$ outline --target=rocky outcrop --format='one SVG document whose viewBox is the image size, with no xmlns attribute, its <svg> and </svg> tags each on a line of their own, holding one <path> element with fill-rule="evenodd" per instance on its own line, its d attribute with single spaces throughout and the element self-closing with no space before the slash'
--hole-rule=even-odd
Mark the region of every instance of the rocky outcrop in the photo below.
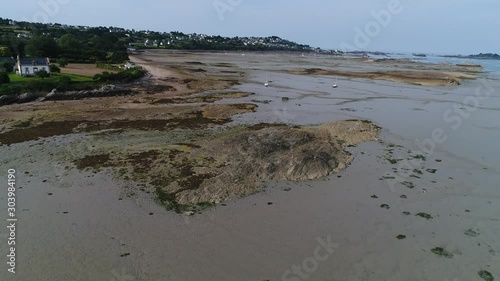
<svg viewBox="0 0 500 281">
<path fill-rule="evenodd" d="M 13 95 L 3 95 L 1 96 L 0 97 L 0 106 L 2 106 L 12 104 L 17 102 L 18 98 L 17 96 Z"/>
<path fill-rule="evenodd" d="M 44 101 L 65 100 L 75 100 L 89 98 L 100 97 L 104 97 L 124 95 L 128 95 L 134 92 L 130 91 L 132 90 L 112 85 L 106 85 L 97 90 L 67 91 L 69 92 L 59 92 L 55 89 L 48 94 L 44 97 Z"/>
<path fill-rule="evenodd" d="M 35 94 L 31 93 L 24 93 L 19 96 L 17 100 L 17 103 L 26 103 L 34 101 L 38 98 Z"/>
<path fill-rule="evenodd" d="M 35 101 L 40 102 L 46 101 L 67 100 L 76 100 L 88 98 L 103 97 L 118 96 L 135 94 L 132 90 L 114 85 L 104 85 L 100 89 L 94 90 L 70 91 L 66 92 L 58 92 L 55 88 L 51 92 L 44 96 L 36 95 L 32 93 L 26 93 L 19 95 L 6 95 L 0 96 L 0 106 L 2 106 L 17 103 L 27 103 Z"/>
</svg>

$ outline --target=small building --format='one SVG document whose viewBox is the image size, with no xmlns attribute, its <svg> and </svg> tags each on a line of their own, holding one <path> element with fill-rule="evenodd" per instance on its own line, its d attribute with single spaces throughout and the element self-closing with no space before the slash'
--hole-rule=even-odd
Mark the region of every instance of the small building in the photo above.
<svg viewBox="0 0 500 281">
<path fill-rule="evenodd" d="M 34 76 L 38 71 L 43 70 L 50 74 L 50 62 L 49 58 L 21 58 L 18 56 L 17 60 L 16 73 L 21 76 Z"/>
<path fill-rule="evenodd" d="M 124 65 L 124 69 L 128 69 L 135 68 L 136 66 L 133 62 L 127 61 Z"/>
</svg>

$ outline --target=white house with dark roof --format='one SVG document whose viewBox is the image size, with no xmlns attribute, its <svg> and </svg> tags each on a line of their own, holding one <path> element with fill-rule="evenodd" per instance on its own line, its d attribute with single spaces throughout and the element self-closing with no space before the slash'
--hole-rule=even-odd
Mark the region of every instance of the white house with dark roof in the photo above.
<svg viewBox="0 0 500 281">
<path fill-rule="evenodd" d="M 50 62 L 49 58 L 21 58 L 18 56 L 17 60 L 16 73 L 21 76 L 33 76 L 39 71 L 43 69 L 44 70 L 48 73 L 50 74 Z"/>
</svg>

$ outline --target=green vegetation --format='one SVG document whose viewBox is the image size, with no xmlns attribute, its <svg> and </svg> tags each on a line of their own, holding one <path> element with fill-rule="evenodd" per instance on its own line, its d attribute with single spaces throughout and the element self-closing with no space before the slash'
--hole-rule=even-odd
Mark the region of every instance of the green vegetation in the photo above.
<svg viewBox="0 0 500 281">
<path fill-rule="evenodd" d="M 36 72 L 35 76 L 42 79 L 43 80 L 45 78 L 50 76 L 50 74 L 44 69 L 41 70 L 37 72 Z"/>
<path fill-rule="evenodd" d="M 276 51 L 281 50 L 306 52 L 316 50 L 309 46 L 295 43 L 275 36 L 265 37 L 231 37 L 213 36 L 202 34 L 186 34 L 176 31 L 171 32 L 139 31 L 113 27 L 106 27 L 70 26 L 59 24 L 48 24 L 25 22 L 16 22 L 12 26 L 10 20 L 0 18 L 0 56 L 30 56 L 49 57 L 64 66 L 60 60 L 76 63 L 95 63 L 99 62 L 120 63 L 128 59 L 127 48 L 140 49 L 156 48 L 192 50 L 230 50 L 253 51 Z"/>
<path fill-rule="evenodd" d="M 7 72 L 0 72 L 0 85 L 2 84 L 6 84 L 10 83 L 10 78 Z"/>
<path fill-rule="evenodd" d="M 119 81 L 130 82 L 139 78 L 143 77 L 146 73 L 146 71 L 140 68 L 132 68 L 116 73 L 104 72 L 100 74 L 96 74 L 93 78 L 95 81 L 104 82 L 108 83 L 109 82 Z"/>
<path fill-rule="evenodd" d="M 68 62 L 81 63 L 93 63 L 100 62 L 121 63 L 128 60 L 127 46 L 130 41 L 124 32 L 111 33 L 108 28 L 103 27 L 87 28 L 67 28 L 59 24 L 48 24 L 25 22 L 18 22 L 13 25 L 9 25 L 9 20 L 0 18 L 0 56 L 9 57 L 19 55 L 22 57 L 48 57 L 58 62 L 63 68 Z M 19 33 L 23 35 L 18 37 Z"/>
<path fill-rule="evenodd" d="M 40 92 L 42 91 L 49 92 L 53 89 L 56 89 L 60 91 L 64 91 L 76 89 L 89 89 L 93 88 L 93 81 L 91 77 L 88 77 L 70 74 L 53 73 L 49 76 L 42 75 L 35 77 L 23 77 L 12 73 L 7 76 L 11 82 L 4 84 L 0 83 L 0 95 L 14 95 L 26 92 Z"/>
<path fill-rule="evenodd" d="M 39 71 L 35 77 L 25 77 L 12 73 L 8 74 L 4 72 L 0 72 L 0 95 L 15 95 L 27 92 L 35 93 L 38 92 L 49 92 L 56 88 L 59 91 L 84 90 L 88 90 L 97 88 L 101 86 L 105 83 L 116 82 L 130 82 L 144 76 L 146 72 L 139 68 L 134 69 L 130 69 L 115 73 L 111 73 L 105 72 L 94 77 L 89 77 L 72 74 L 52 73 L 50 75 L 46 72 Z M 3 79 L 4 80 L 9 82 L 2 83 Z"/>
</svg>

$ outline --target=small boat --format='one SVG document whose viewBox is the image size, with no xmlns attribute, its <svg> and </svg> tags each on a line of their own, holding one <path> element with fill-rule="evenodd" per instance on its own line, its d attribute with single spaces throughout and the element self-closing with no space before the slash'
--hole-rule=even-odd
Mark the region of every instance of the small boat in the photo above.
<svg viewBox="0 0 500 281">
<path fill-rule="evenodd" d="M 266 82 L 264 84 L 265 87 L 268 87 L 269 86 L 271 81 L 269 80 L 269 76 L 267 73 L 266 78 Z"/>
<path fill-rule="evenodd" d="M 337 84 L 338 78 L 336 78 L 335 84 L 332 85 L 332 88 L 336 88 L 339 86 Z"/>
<path fill-rule="evenodd" d="M 269 82 L 265 82 L 264 86 L 267 87 L 271 84 Z"/>
</svg>

